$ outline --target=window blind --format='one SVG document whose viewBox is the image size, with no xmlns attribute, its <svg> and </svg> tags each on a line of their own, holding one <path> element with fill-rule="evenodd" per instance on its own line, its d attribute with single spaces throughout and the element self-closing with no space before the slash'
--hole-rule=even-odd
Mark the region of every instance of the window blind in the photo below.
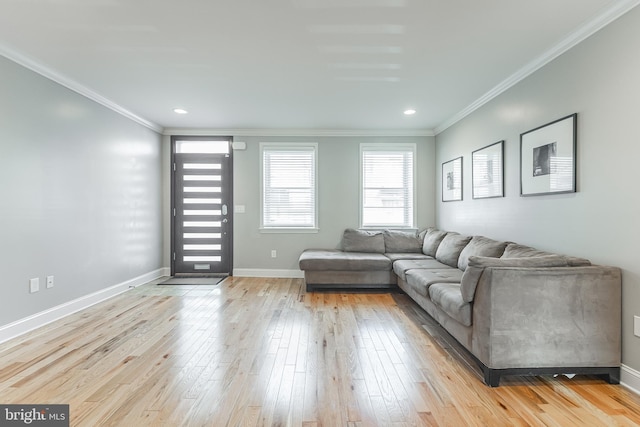
<svg viewBox="0 0 640 427">
<path fill-rule="evenodd" d="M 411 147 L 395 149 L 361 146 L 362 195 L 361 222 L 361 227 L 388 227 L 409 228 L 414 227 L 414 160 L 415 147 Z"/>
<path fill-rule="evenodd" d="M 316 228 L 316 146 L 293 147 L 289 146 L 265 145 L 262 150 L 263 174 L 262 228 Z"/>
</svg>

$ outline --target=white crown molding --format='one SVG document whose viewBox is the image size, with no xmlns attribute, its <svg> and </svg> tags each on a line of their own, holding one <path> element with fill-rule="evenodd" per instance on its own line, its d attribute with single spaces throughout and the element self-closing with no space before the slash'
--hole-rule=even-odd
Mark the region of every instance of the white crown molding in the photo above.
<svg viewBox="0 0 640 427">
<path fill-rule="evenodd" d="M 167 268 L 162 268 L 139 276 L 121 283 L 78 298 L 16 321 L 9 324 L 0 326 L 0 343 L 4 342 L 19 336 L 76 312 L 84 309 L 141 285 L 167 275 Z"/>
<path fill-rule="evenodd" d="M 264 137 L 269 136 L 282 137 L 286 136 L 299 137 L 405 137 L 412 137 L 435 136 L 434 130 L 428 129 L 406 130 L 373 130 L 359 129 L 347 130 L 299 129 L 206 129 L 181 128 L 165 128 L 162 135 L 203 136 L 237 136 L 241 137 L 252 136 Z"/>
<path fill-rule="evenodd" d="M 163 128 L 157 124 L 139 116 L 75 81 L 40 63 L 33 59 L 28 57 L 5 45 L 0 43 L 0 54 L 8 59 L 69 89 L 121 115 L 158 133 L 162 133 Z"/>
<path fill-rule="evenodd" d="M 640 4 L 640 0 L 623 0 L 612 3 L 611 7 L 607 8 L 593 19 L 577 29 L 556 45 L 537 58 L 530 62 L 522 68 L 479 98 L 471 104 L 461 111 L 435 128 L 433 132 L 437 135 L 469 115 L 490 101 L 506 91 L 564 53 L 631 10 Z"/>
</svg>

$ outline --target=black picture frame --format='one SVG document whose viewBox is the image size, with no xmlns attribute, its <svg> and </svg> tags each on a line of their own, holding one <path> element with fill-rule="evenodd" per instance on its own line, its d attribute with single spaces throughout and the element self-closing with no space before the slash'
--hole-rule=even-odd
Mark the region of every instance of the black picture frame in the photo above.
<svg viewBox="0 0 640 427">
<path fill-rule="evenodd" d="M 496 198 L 504 197 L 504 139 L 497 142 L 476 150 L 472 152 L 472 199 Z"/>
<path fill-rule="evenodd" d="M 462 161 L 463 157 L 462 156 L 443 163 L 442 164 L 442 202 L 459 201 L 463 200 L 462 192 L 463 188 Z"/>
<path fill-rule="evenodd" d="M 520 196 L 532 196 L 569 193 L 576 192 L 577 112 L 521 134 L 520 139 Z"/>
</svg>

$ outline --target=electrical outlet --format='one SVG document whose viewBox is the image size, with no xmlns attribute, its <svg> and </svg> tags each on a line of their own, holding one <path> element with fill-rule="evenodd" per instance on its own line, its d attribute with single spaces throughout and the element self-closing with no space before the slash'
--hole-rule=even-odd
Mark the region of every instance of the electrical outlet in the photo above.
<svg viewBox="0 0 640 427">
<path fill-rule="evenodd" d="M 640 337 L 640 316 L 634 316 L 634 335 L 638 337 Z"/>
<path fill-rule="evenodd" d="M 54 287 L 54 276 L 47 276 L 46 281 L 46 288 L 50 288 Z"/>
<path fill-rule="evenodd" d="M 277 256 L 277 251 L 275 250 L 271 250 L 271 256 L 272 258 L 276 258 Z"/>
<path fill-rule="evenodd" d="M 39 278 L 32 278 L 34 279 L 30 279 L 29 283 L 30 285 L 30 293 L 34 293 L 39 291 Z"/>
</svg>

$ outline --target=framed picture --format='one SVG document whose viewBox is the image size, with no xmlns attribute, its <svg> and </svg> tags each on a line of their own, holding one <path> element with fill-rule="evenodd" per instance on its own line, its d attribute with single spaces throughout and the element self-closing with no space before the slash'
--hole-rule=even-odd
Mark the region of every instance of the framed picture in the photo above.
<svg viewBox="0 0 640 427">
<path fill-rule="evenodd" d="M 520 135 L 520 161 L 521 183 L 521 196 L 528 196 L 576 192 L 576 153 L 577 113 L 570 115 L 524 133 Z"/>
<path fill-rule="evenodd" d="M 504 140 L 503 140 L 472 152 L 472 199 L 486 198 L 504 197 L 504 169 L 503 165 L 504 151 Z"/>
<path fill-rule="evenodd" d="M 457 158 L 449 161 L 442 164 L 442 202 L 454 201 L 458 201 L 462 200 L 462 157 Z"/>
</svg>

